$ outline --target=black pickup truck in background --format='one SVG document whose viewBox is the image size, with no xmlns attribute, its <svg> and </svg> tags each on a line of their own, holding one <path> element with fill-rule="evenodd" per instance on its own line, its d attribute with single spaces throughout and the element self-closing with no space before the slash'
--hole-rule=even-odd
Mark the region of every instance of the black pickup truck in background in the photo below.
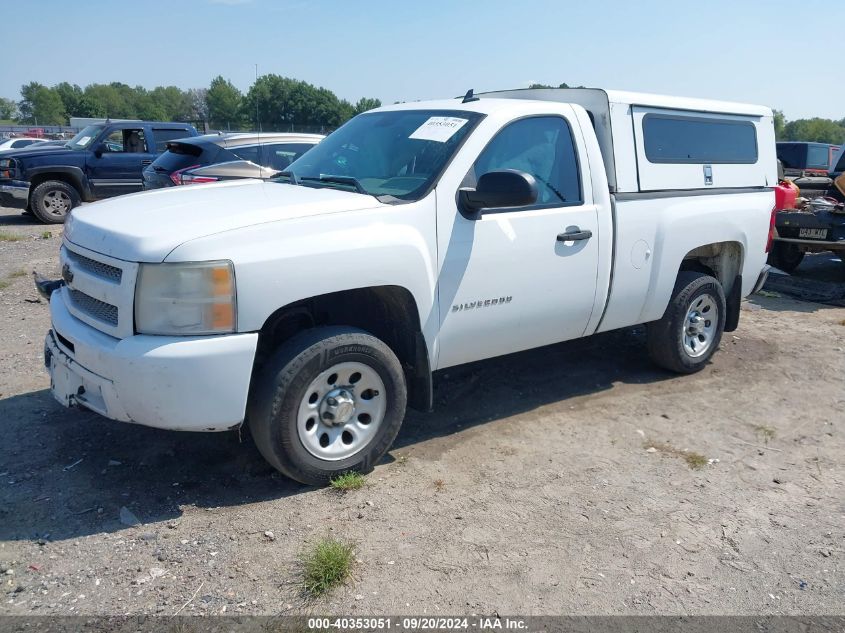
<svg viewBox="0 0 845 633">
<path fill-rule="evenodd" d="M 181 138 L 197 136 L 197 131 L 192 125 L 181 123 L 130 121 L 106 122 L 101 124 L 89 125 L 63 146 L 53 148 L 17 150 L 0 154 L 0 206 L 28 209 L 41 221 L 47 223 L 62 223 L 71 209 L 84 201 L 90 201 L 143 190 L 142 170 L 166 149 L 167 142 Z"/>
</svg>

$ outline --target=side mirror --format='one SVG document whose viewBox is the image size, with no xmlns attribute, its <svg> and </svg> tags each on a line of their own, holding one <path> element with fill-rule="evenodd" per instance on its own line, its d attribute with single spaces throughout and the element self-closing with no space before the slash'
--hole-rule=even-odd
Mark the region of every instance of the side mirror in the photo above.
<svg viewBox="0 0 845 633">
<path fill-rule="evenodd" d="M 93 152 L 96 157 L 97 158 L 101 158 L 103 154 L 106 150 L 104 144 L 100 143 L 94 148 Z"/>
<path fill-rule="evenodd" d="M 459 204 L 463 210 L 478 216 L 481 210 L 526 206 L 536 203 L 538 196 L 538 189 L 536 181 L 532 175 L 518 170 L 508 169 L 490 171 L 479 177 L 476 188 L 460 188 L 459 193 Z"/>
</svg>

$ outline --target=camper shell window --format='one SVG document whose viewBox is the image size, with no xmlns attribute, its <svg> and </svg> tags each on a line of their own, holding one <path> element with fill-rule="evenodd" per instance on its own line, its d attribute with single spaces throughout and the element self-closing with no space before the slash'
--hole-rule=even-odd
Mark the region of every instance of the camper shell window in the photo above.
<svg viewBox="0 0 845 633">
<path fill-rule="evenodd" d="M 643 119 L 643 130 L 646 156 L 651 163 L 742 164 L 752 164 L 758 161 L 756 130 L 752 122 L 656 114 L 646 114 Z"/>
</svg>

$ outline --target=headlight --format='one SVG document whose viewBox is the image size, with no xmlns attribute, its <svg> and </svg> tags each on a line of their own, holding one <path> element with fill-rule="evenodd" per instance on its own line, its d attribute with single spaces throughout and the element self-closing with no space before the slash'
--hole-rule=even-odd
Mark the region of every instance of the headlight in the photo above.
<svg viewBox="0 0 845 633">
<path fill-rule="evenodd" d="M 15 178 L 15 164 L 13 159 L 6 158 L 8 159 L 0 159 L 0 178 L 11 179 Z"/>
<path fill-rule="evenodd" d="M 135 321 L 137 333 L 146 334 L 179 335 L 198 335 L 234 332 L 236 327 L 236 300 L 233 264 L 227 260 L 189 263 L 140 264 L 136 286 L 135 301 Z"/>
</svg>

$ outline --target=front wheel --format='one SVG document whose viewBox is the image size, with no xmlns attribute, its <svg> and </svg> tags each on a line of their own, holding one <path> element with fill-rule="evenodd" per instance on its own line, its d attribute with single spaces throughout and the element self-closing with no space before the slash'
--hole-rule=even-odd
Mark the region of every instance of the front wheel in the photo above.
<svg viewBox="0 0 845 633">
<path fill-rule="evenodd" d="M 268 462 L 288 477 L 306 484 L 323 485 L 334 476 L 348 471 L 369 472 L 389 449 L 399 430 L 405 413 L 407 395 L 405 379 L 401 364 L 391 349 L 379 339 L 361 330 L 343 327 L 322 327 L 302 332 L 283 344 L 271 357 L 257 375 L 248 410 L 248 418 L 254 440 L 259 450 Z"/>
<path fill-rule="evenodd" d="M 72 209 L 80 204 L 81 198 L 76 189 L 71 185 L 62 181 L 47 181 L 37 185 L 31 195 L 29 205 L 36 218 L 44 223 L 56 224 L 63 223 Z"/>
<path fill-rule="evenodd" d="M 647 338 L 649 355 L 655 363 L 664 368 L 679 373 L 693 373 L 702 369 L 718 347 L 724 329 L 726 312 L 724 292 L 719 281 L 710 275 L 693 271 L 682 271 L 678 275 L 671 300 L 662 318 L 647 325 Z"/>
</svg>

